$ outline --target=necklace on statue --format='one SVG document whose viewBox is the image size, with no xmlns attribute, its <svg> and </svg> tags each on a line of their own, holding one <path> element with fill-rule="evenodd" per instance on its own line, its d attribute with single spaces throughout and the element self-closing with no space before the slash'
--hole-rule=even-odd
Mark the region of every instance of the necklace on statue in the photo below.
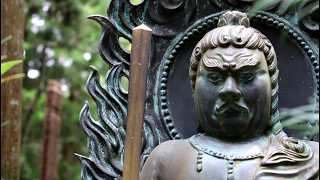
<svg viewBox="0 0 320 180">
<path fill-rule="evenodd" d="M 208 147 L 203 147 L 201 144 L 196 141 L 196 139 L 198 136 L 202 136 L 205 134 L 198 134 L 189 138 L 189 141 L 192 146 L 193 147 L 198 151 L 197 160 L 197 171 L 200 172 L 202 171 L 203 167 L 202 168 L 203 158 L 203 153 L 207 154 L 214 157 L 221 159 L 224 159 L 228 161 L 228 173 L 227 180 L 234 180 L 234 162 L 237 161 L 241 161 L 253 159 L 258 158 L 263 158 L 265 155 L 265 151 L 252 154 L 248 154 L 240 155 L 231 154 L 227 155 L 212 149 L 206 148 Z"/>
</svg>

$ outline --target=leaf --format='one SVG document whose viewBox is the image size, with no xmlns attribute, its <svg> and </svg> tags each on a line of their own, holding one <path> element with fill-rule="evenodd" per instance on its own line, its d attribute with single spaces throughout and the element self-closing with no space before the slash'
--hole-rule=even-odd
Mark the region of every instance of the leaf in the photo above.
<svg viewBox="0 0 320 180">
<path fill-rule="evenodd" d="M 9 124 L 9 121 L 6 121 L 4 122 L 1 123 L 1 128 Z"/>
<path fill-rule="evenodd" d="M 319 1 L 314 1 L 316 2 L 313 2 L 306 6 L 301 9 L 298 14 L 299 15 L 298 18 L 299 20 L 305 17 L 309 14 L 317 10 L 318 8 L 319 10 Z"/>
<path fill-rule="evenodd" d="M 12 39 L 12 35 L 11 35 L 7 37 L 2 40 L 1 41 L 1 45 L 2 45 L 11 39 Z"/>
<path fill-rule="evenodd" d="M 130 3 L 133 5 L 138 5 L 144 2 L 144 0 L 130 0 Z"/>
<path fill-rule="evenodd" d="M 3 55 L 2 57 L 1 55 L 1 61 L 7 58 L 7 55 Z"/>
<path fill-rule="evenodd" d="M 312 121 L 315 122 L 319 122 L 319 114 L 318 110 L 319 108 L 319 104 L 317 103 L 312 103 L 310 104 L 298 107 L 291 109 L 281 109 L 280 117 L 279 118 L 282 123 L 282 126 L 290 129 L 301 130 L 309 130 L 311 127 L 308 122 Z"/>
<path fill-rule="evenodd" d="M 319 104 L 317 103 L 313 103 L 309 104 L 297 107 L 292 109 L 284 108 L 280 109 L 280 119 L 282 119 L 286 117 L 287 116 L 293 116 L 309 112 L 313 112 L 314 110 L 318 110 L 319 108 Z"/>
<path fill-rule="evenodd" d="M 255 16 L 258 11 L 263 10 L 280 2 L 282 0 L 259 0 L 255 1 L 255 2 L 253 6 L 248 13 L 249 18 Z"/>
<path fill-rule="evenodd" d="M 310 120 L 315 120 L 315 119 L 319 120 L 318 115 L 320 114 L 316 114 L 316 113 L 314 114 L 302 115 L 293 117 L 288 120 L 284 121 L 283 123 L 282 121 L 282 126 L 285 127 L 286 127 L 297 124 L 309 121 Z"/>
<path fill-rule="evenodd" d="M 22 60 L 15 60 L 13 61 L 12 61 L 1 63 L 1 75 L 3 75 L 5 73 L 14 66 L 22 62 Z"/>
<path fill-rule="evenodd" d="M 286 127 L 289 129 L 298 130 L 306 130 L 311 129 L 311 126 L 306 124 L 300 124 L 298 125 L 294 125 Z"/>
<path fill-rule="evenodd" d="M 2 128 L 10 123 L 8 122 L 10 121 L 5 121 L 1 123 L 1 131 L 2 133 Z"/>
<path fill-rule="evenodd" d="M 7 82 L 7 81 L 15 79 L 24 77 L 26 75 L 24 73 L 20 73 L 20 74 L 11 75 L 3 78 L 1 78 L 1 83 Z"/>
<path fill-rule="evenodd" d="M 286 12 L 292 8 L 294 8 L 298 6 L 303 0 L 288 0 L 284 1 L 281 1 L 281 3 L 278 9 L 279 9 L 279 14 L 282 15 Z"/>
<path fill-rule="evenodd" d="M 317 125 L 318 126 L 314 126 L 309 129 L 309 133 L 312 134 L 318 134 L 319 132 L 319 126 Z"/>
</svg>

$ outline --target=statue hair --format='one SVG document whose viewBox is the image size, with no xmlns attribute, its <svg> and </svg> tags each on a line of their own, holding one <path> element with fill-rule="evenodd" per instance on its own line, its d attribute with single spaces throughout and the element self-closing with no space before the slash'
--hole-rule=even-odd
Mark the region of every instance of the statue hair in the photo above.
<svg viewBox="0 0 320 180">
<path fill-rule="evenodd" d="M 251 27 L 246 14 L 236 11 L 226 13 L 221 16 L 218 23 L 218 27 L 208 32 L 197 44 L 192 53 L 190 60 L 190 65 L 189 74 L 193 90 L 195 86 L 196 77 L 199 63 L 203 54 L 209 49 L 213 49 L 217 47 L 225 47 L 232 46 L 240 48 L 257 49 L 263 52 L 267 62 L 269 74 L 271 81 L 272 94 L 271 97 L 271 110 L 269 126 L 265 131 L 272 131 L 286 148 L 288 148 L 298 152 L 303 152 L 305 149 L 305 145 L 298 140 L 288 137 L 286 133 L 283 131 L 282 126 L 279 120 L 278 99 L 278 77 L 279 71 L 277 65 L 277 57 L 274 48 L 268 38 L 259 31 Z"/>
</svg>

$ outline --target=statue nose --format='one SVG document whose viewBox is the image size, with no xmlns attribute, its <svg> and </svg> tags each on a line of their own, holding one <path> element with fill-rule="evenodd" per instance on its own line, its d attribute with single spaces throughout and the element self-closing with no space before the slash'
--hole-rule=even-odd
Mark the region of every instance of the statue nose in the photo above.
<svg viewBox="0 0 320 180">
<path fill-rule="evenodd" d="M 233 77 L 228 77 L 225 82 L 223 87 L 219 92 L 219 96 L 222 100 L 226 101 L 230 101 L 231 100 L 235 101 L 240 99 L 241 93 L 239 89 L 238 90 L 237 85 Z"/>
</svg>

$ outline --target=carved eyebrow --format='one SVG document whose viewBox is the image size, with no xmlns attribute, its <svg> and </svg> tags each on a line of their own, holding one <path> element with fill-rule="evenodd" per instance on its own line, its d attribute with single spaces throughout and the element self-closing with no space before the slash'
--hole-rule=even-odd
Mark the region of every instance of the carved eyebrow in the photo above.
<svg viewBox="0 0 320 180">
<path fill-rule="evenodd" d="M 253 67 L 259 64 L 260 62 L 260 58 L 256 56 L 252 57 L 252 56 L 250 57 L 241 57 L 236 59 L 236 67 L 233 68 L 233 70 L 239 70 L 240 68 L 249 66 Z"/>
<path fill-rule="evenodd" d="M 236 66 L 231 70 L 237 70 L 243 67 L 249 66 L 253 67 L 259 64 L 260 62 L 260 58 L 258 57 L 249 57 L 243 56 L 236 59 Z M 218 68 L 223 70 L 226 68 L 222 66 L 224 62 L 221 59 L 215 58 L 203 58 L 203 62 L 206 67 L 213 68 Z"/>
<path fill-rule="evenodd" d="M 223 61 L 221 59 L 215 58 L 203 58 L 203 62 L 205 66 L 211 68 L 216 68 L 214 67 L 224 70 L 225 68 L 223 66 Z"/>
<path fill-rule="evenodd" d="M 244 67 L 249 67 L 247 66 L 253 67 L 259 64 L 260 62 L 260 57 L 255 55 L 249 55 L 241 53 L 239 54 L 237 54 L 235 58 L 235 62 L 236 66 L 230 68 L 233 70 L 238 70 Z M 222 55 L 219 53 L 218 53 L 214 55 L 216 56 L 207 56 L 203 58 L 203 62 L 206 67 L 213 68 L 218 68 L 222 70 L 224 70 L 227 68 L 222 65 L 229 62 L 223 62 L 225 61 L 223 55 Z"/>
</svg>

